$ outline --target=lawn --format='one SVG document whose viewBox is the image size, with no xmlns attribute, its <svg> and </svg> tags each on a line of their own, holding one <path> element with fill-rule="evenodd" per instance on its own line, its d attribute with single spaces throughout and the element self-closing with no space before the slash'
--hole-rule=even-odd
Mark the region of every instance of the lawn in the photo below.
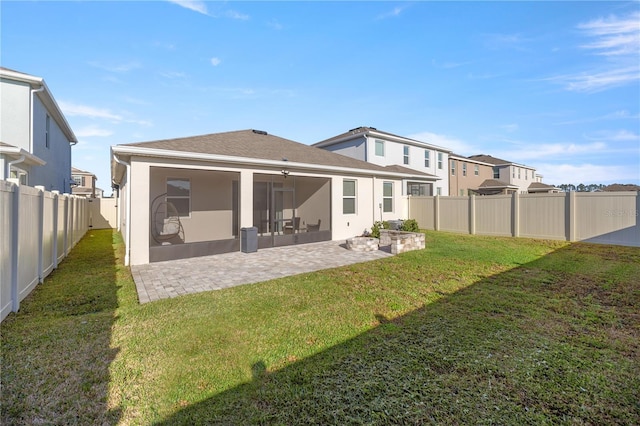
<svg viewBox="0 0 640 426">
<path fill-rule="evenodd" d="M 129 270 L 122 265 L 123 247 L 120 235 L 105 230 L 89 232 L 57 270 L 22 303 L 20 313 L 11 315 L 1 324 L 1 424 L 560 424 L 640 424 L 640 248 L 426 232 L 427 248 L 381 260 L 255 284 L 139 305 Z"/>
</svg>

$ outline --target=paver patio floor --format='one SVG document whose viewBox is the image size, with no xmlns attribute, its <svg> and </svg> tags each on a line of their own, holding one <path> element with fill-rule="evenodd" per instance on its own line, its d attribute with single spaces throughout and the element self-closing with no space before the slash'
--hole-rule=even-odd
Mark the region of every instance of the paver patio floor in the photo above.
<svg viewBox="0 0 640 426">
<path fill-rule="evenodd" d="M 369 252 L 358 252 L 347 250 L 342 241 L 330 241 L 326 242 L 262 249 L 252 253 L 235 252 L 217 255 L 153 263 L 130 267 L 135 281 L 140 303 L 144 303 L 182 295 L 221 289 L 240 285 L 260 282 L 278 278 L 358 263 L 392 256 L 387 246 L 380 250 Z"/>
</svg>

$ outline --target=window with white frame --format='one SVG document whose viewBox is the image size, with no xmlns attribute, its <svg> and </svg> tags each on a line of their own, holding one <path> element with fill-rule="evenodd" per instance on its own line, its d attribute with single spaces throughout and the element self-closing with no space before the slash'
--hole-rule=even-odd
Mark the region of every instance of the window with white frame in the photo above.
<svg viewBox="0 0 640 426">
<path fill-rule="evenodd" d="M 521 179 L 521 168 L 518 168 L 518 179 Z"/>
<path fill-rule="evenodd" d="M 479 174 L 479 165 L 474 165 L 474 175 L 478 176 Z"/>
<path fill-rule="evenodd" d="M 451 166 L 451 175 L 454 176 L 455 174 L 455 160 L 451 159 L 453 160 L 450 160 Z"/>
<path fill-rule="evenodd" d="M 383 212 L 393 212 L 393 182 L 383 182 Z"/>
<path fill-rule="evenodd" d="M 466 176 L 467 174 L 467 163 L 463 163 L 462 168 L 462 172 L 463 176 Z"/>
<path fill-rule="evenodd" d="M 72 175 L 72 181 L 78 186 L 84 186 L 84 180 L 83 176 L 79 175 Z"/>
<path fill-rule="evenodd" d="M 409 146 L 405 146 L 407 145 L 403 146 L 403 163 L 406 165 L 410 164 L 409 163 Z"/>
<path fill-rule="evenodd" d="M 356 214 L 356 180 L 349 180 L 345 179 L 343 182 L 343 214 Z"/>
<path fill-rule="evenodd" d="M 384 157 L 385 155 L 385 145 L 384 141 L 376 139 L 375 142 L 375 155 Z"/>
<path fill-rule="evenodd" d="M 50 148 L 50 116 L 48 115 L 46 115 L 45 130 L 45 146 L 46 148 Z"/>
<path fill-rule="evenodd" d="M 430 167 L 430 150 L 425 150 L 424 153 L 424 157 L 425 167 L 428 168 Z"/>
<path fill-rule="evenodd" d="M 438 169 L 442 170 L 443 168 L 443 154 L 440 152 L 438 152 Z"/>
<path fill-rule="evenodd" d="M 167 178 L 167 184 L 166 201 L 174 206 L 177 212 L 180 217 L 189 217 L 191 209 L 190 184 L 190 179 L 184 178 Z M 168 210 L 166 214 L 169 214 Z"/>
<path fill-rule="evenodd" d="M 437 195 L 442 195 L 442 189 L 441 187 L 437 187 Z"/>
<path fill-rule="evenodd" d="M 529 170 L 525 169 L 525 180 L 528 180 L 528 171 Z"/>
</svg>

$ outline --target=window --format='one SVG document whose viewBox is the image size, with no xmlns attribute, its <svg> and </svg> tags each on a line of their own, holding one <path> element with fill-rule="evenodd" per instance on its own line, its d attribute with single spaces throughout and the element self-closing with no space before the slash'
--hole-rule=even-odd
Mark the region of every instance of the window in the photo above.
<svg viewBox="0 0 640 426">
<path fill-rule="evenodd" d="M 383 182 L 383 212 L 393 212 L 393 182 Z"/>
<path fill-rule="evenodd" d="M 50 147 L 50 116 L 46 114 L 45 138 L 45 147 L 48 148 Z"/>
<path fill-rule="evenodd" d="M 375 140 L 375 155 L 378 156 L 385 156 L 385 148 L 384 141 L 380 140 Z"/>
<path fill-rule="evenodd" d="M 425 166 L 427 168 L 431 167 L 430 166 L 430 152 L 429 150 L 425 150 L 424 152 Z"/>
<path fill-rule="evenodd" d="M 437 187 L 437 195 L 442 195 L 442 189 L 441 187 Z"/>
<path fill-rule="evenodd" d="M 426 196 L 430 195 L 430 191 L 428 189 L 427 184 L 420 183 L 414 182 L 410 182 L 408 183 L 407 184 L 407 193 L 412 196 Z"/>
<path fill-rule="evenodd" d="M 451 175 L 454 176 L 455 174 L 455 160 L 450 160 L 451 164 Z"/>
<path fill-rule="evenodd" d="M 409 163 L 409 146 L 404 146 L 403 149 L 403 161 L 405 165 L 408 165 Z"/>
<path fill-rule="evenodd" d="M 528 180 L 528 171 L 529 170 L 525 169 L 525 180 Z"/>
<path fill-rule="evenodd" d="M 190 217 L 190 180 L 182 178 L 167 178 L 167 188 L 166 199 L 167 203 L 171 203 L 176 209 L 179 216 L 182 217 Z"/>
<path fill-rule="evenodd" d="M 518 179 L 521 179 L 521 168 L 518 168 Z"/>
<path fill-rule="evenodd" d="M 343 214 L 356 214 L 356 180 L 343 180 Z"/>
<path fill-rule="evenodd" d="M 464 176 L 468 175 L 467 174 L 467 163 L 463 163 L 462 168 L 463 177 Z"/>
<path fill-rule="evenodd" d="M 479 165 L 474 165 L 474 175 L 478 176 L 479 174 Z"/>
<path fill-rule="evenodd" d="M 82 176 L 78 175 L 72 175 L 72 181 L 78 186 L 84 186 L 84 180 Z"/>
<path fill-rule="evenodd" d="M 460 189 L 459 192 L 460 192 L 460 196 L 464 196 L 465 195 L 464 193 L 464 189 Z"/>
<path fill-rule="evenodd" d="M 440 171 L 443 167 L 443 154 L 440 152 L 438 152 L 438 169 L 440 169 Z"/>
<path fill-rule="evenodd" d="M 512 176 L 515 180 L 516 171 L 516 168 L 514 167 L 512 167 Z"/>
<path fill-rule="evenodd" d="M 495 179 L 499 179 L 500 177 L 500 169 L 497 167 L 493 167 L 493 178 Z"/>
</svg>

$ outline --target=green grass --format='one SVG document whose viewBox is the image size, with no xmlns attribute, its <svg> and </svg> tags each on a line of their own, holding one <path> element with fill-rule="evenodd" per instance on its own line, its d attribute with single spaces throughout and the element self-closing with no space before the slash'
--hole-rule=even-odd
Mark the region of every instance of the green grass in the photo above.
<svg viewBox="0 0 640 426">
<path fill-rule="evenodd" d="M 109 231 L 91 231 L 65 261 L 2 325 L 2 424 L 407 424 L 640 424 L 640 249 L 636 248 L 427 232 L 427 248 L 382 260 L 229 289 L 139 305 L 128 269 L 122 266 L 122 241 Z"/>
</svg>

